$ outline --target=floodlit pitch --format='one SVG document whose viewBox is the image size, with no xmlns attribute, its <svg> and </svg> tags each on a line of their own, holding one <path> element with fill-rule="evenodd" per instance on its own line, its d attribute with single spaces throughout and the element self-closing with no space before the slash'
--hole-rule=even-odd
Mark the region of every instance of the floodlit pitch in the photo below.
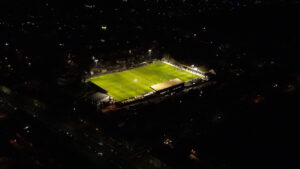
<svg viewBox="0 0 300 169">
<path fill-rule="evenodd" d="M 120 72 L 102 75 L 89 79 L 89 81 L 106 90 L 111 97 L 117 101 L 120 101 L 151 92 L 154 90 L 151 87 L 151 86 L 171 80 L 177 78 L 184 82 L 202 77 L 198 75 L 165 63 L 163 62 L 156 62 L 151 64 L 136 68 Z"/>
</svg>

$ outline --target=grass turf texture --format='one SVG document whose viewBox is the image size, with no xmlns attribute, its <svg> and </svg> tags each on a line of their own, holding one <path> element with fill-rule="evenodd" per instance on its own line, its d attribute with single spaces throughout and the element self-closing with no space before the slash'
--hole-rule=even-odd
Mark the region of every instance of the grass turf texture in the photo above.
<svg viewBox="0 0 300 169">
<path fill-rule="evenodd" d="M 120 72 L 107 74 L 94 77 L 88 80 L 100 87 L 106 90 L 111 97 L 116 100 L 119 101 L 125 100 L 129 98 L 148 93 L 153 91 L 150 86 L 167 81 L 173 79 L 178 78 L 184 82 L 189 81 L 193 79 L 199 78 L 200 76 L 181 69 L 179 69 L 171 65 L 161 62 L 156 62 L 151 64 L 136 68 Z"/>
</svg>

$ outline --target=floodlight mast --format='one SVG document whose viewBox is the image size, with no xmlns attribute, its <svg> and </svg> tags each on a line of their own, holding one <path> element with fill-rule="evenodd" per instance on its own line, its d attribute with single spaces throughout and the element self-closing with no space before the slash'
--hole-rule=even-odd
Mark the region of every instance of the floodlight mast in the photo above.
<svg viewBox="0 0 300 169">
<path fill-rule="evenodd" d="M 135 85 L 137 83 L 138 79 L 136 78 L 134 79 Z M 135 89 L 137 93 L 137 85 L 135 88 Z"/>
</svg>

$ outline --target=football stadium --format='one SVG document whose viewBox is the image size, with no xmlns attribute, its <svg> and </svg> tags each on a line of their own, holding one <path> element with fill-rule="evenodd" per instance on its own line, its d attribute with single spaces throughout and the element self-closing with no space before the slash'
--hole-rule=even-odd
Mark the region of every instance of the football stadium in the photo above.
<svg viewBox="0 0 300 169">
<path fill-rule="evenodd" d="M 111 96 L 114 100 L 118 101 L 122 101 L 149 93 L 158 91 L 175 86 L 194 79 L 203 78 L 203 75 L 196 72 L 190 71 L 168 63 L 166 62 L 158 61 L 143 66 L 123 71 L 112 73 L 104 74 L 93 77 L 87 80 L 107 91 L 109 96 Z"/>
</svg>

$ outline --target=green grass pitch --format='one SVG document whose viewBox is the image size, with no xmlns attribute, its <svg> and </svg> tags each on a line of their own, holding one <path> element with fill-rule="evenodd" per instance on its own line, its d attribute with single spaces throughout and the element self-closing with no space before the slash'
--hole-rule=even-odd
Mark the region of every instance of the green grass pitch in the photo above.
<svg viewBox="0 0 300 169">
<path fill-rule="evenodd" d="M 178 78 L 184 82 L 189 81 L 193 79 L 199 78 L 200 76 L 181 69 L 179 69 L 171 65 L 161 62 L 156 62 L 151 64 L 136 68 L 120 72 L 102 75 L 88 79 L 88 80 L 100 87 L 106 90 L 111 97 L 116 100 L 119 101 L 125 100 L 129 98 L 148 93 L 154 90 L 149 87 L 159 83 L 165 82 L 172 79 Z"/>
</svg>

